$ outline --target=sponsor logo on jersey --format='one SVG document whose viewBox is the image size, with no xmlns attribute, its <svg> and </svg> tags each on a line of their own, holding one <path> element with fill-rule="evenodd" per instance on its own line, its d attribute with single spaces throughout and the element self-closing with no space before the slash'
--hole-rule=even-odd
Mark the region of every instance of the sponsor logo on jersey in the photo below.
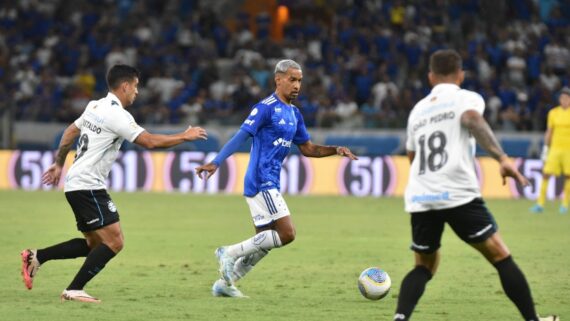
<svg viewBox="0 0 570 321">
<path fill-rule="evenodd" d="M 446 192 L 435 194 L 412 195 L 411 199 L 412 203 L 432 202 L 439 201 L 446 201 L 450 200 L 449 192 L 446 191 Z"/>
<path fill-rule="evenodd" d="M 85 117 L 86 115 L 89 119 L 94 120 L 95 123 L 102 124 L 105 122 L 105 118 L 98 115 L 88 110 L 85 113 Z M 97 106 L 97 105 L 93 107 L 94 110 Z"/>
<path fill-rule="evenodd" d="M 92 123 L 85 119 L 83 121 L 83 127 L 87 128 L 93 132 L 97 133 L 95 134 L 100 134 L 102 130 L 101 127 L 98 126 Z"/>
<path fill-rule="evenodd" d="M 250 119 L 246 119 L 244 122 L 244 124 L 252 126 L 255 122 L 255 120 Z"/>
<path fill-rule="evenodd" d="M 286 140 L 282 138 L 277 138 L 273 143 L 274 146 L 278 146 L 280 145 L 284 147 L 290 148 L 291 146 L 292 141 L 290 140 Z"/>
<path fill-rule="evenodd" d="M 281 125 L 285 125 L 286 123 L 284 119 L 282 118 L 279 122 L 278 124 Z"/>
<path fill-rule="evenodd" d="M 275 107 L 274 111 L 277 113 L 280 113 L 282 110 L 283 109 L 279 107 Z"/>
<path fill-rule="evenodd" d="M 112 201 L 108 201 L 107 205 L 109 210 L 109 211 L 114 212 L 118 211 L 117 210 L 116 206 L 115 205 Z"/>
</svg>

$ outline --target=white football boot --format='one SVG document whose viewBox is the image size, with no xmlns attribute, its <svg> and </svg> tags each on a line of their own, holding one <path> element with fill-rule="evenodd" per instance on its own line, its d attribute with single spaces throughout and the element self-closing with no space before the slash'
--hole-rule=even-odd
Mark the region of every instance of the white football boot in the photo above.
<svg viewBox="0 0 570 321">
<path fill-rule="evenodd" d="M 556 315 L 548 315 L 550 316 L 543 317 L 539 317 L 539 321 L 560 321 L 560 318 Z"/>
<path fill-rule="evenodd" d="M 233 278 L 232 278 L 235 261 L 235 258 L 227 254 L 227 247 L 220 247 L 216 249 L 215 254 L 218 260 L 219 264 L 219 272 L 221 276 L 229 286 L 233 285 Z"/>
<path fill-rule="evenodd" d="M 101 300 L 98 299 L 88 294 L 83 290 L 64 290 L 61 295 L 60 297 L 62 302 L 67 301 L 76 301 L 90 303 L 101 303 Z"/>
<path fill-rule="evenodd" d="M 212 295 L 216 297 L 226 297 L 245 298 L 249 298 L 243 294 L 235 285 L 228 285 L 224 279 L 219 279 L 213 284 L 212 289 Z"/>
</svg>

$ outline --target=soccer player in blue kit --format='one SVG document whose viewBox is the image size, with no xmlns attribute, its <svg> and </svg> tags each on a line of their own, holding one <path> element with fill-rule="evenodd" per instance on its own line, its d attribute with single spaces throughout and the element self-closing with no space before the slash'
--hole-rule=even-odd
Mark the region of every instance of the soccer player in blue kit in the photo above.
<svg viewBox="0 0 570 321">
<path fill-rule="evenodd" d="M 349 148 L 341 146 L 327 146 L 312 144 L 299 109 L 291 103 L 299 94 L 302 78 L 301 66 L 293 60 L 281 60 L 276 65 L 274 74 L 276 86 L 275 92 L 255 105 L 237 133 L 228 141 L 214 160 L 209 163 L 196 168 L 197 176 L 206 179 L 213 175 L 224 160 L 237 151 L 242 143 L 253 137 L 250 159 L 244 182 L 244 195 L 249 206 L 256 232 L 255 236 L 242 242 L 217 248 L 215 253 L 219 261 L 221 278 L 214 283 L 212 290 L 213 296 L 244 297 L 240 290 L 235 286 L 235 282 L 244 277 L 271 249 L 280 247 L 290 243 L 295 239 L 295 230 L 287 205 L 280 192 L 280 174 L 283 161 L 289 152 L 292 144 L 296 144 L 303 155 L 309 157 L 323 157 L 337 155 L 347 157 L 353 160 L 357 159 Z M 202 172 L 207 172 L 207 177 L 202 177 Z"/>
</svg>

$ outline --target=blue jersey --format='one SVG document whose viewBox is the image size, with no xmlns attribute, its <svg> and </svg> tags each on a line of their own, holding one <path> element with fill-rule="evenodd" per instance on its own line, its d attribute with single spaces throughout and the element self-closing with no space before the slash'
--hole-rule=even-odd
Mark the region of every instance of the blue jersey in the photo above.
<svg viewBox="0 0 570 321">
<path fill-rule="evenodd" d="M 261 191 L 275 188 L 280 190 L 280 174 L 284 158 L 288 155 L 292 143 L 298 145 L 309 141 L 310 137 L 305 126 L 303 118 L 297 107 L 282 102 L 275 93 L 253 106 L 249 115 L 240 128 L 253 136 L 253 140 L 249 163 L 244 182 L 244 195 L 250 197 L 254 196 Z"/>
</svg>

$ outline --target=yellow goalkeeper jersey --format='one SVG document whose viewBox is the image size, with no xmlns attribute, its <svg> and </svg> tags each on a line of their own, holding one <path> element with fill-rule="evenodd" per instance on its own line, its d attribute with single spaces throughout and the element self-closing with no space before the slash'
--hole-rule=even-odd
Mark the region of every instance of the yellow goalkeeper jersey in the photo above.
<svg viewBox="0 0 570 321">
<path fill-rule="evenodd" d="M 553 132 L 550 147 L 551 149 L 566 150 L 570 150 L 570 108 L 563 109 L 561 106 L 558 106 L 549 111 L 547 119 L 547 127 L 552 128 Z"/>
</svg>

